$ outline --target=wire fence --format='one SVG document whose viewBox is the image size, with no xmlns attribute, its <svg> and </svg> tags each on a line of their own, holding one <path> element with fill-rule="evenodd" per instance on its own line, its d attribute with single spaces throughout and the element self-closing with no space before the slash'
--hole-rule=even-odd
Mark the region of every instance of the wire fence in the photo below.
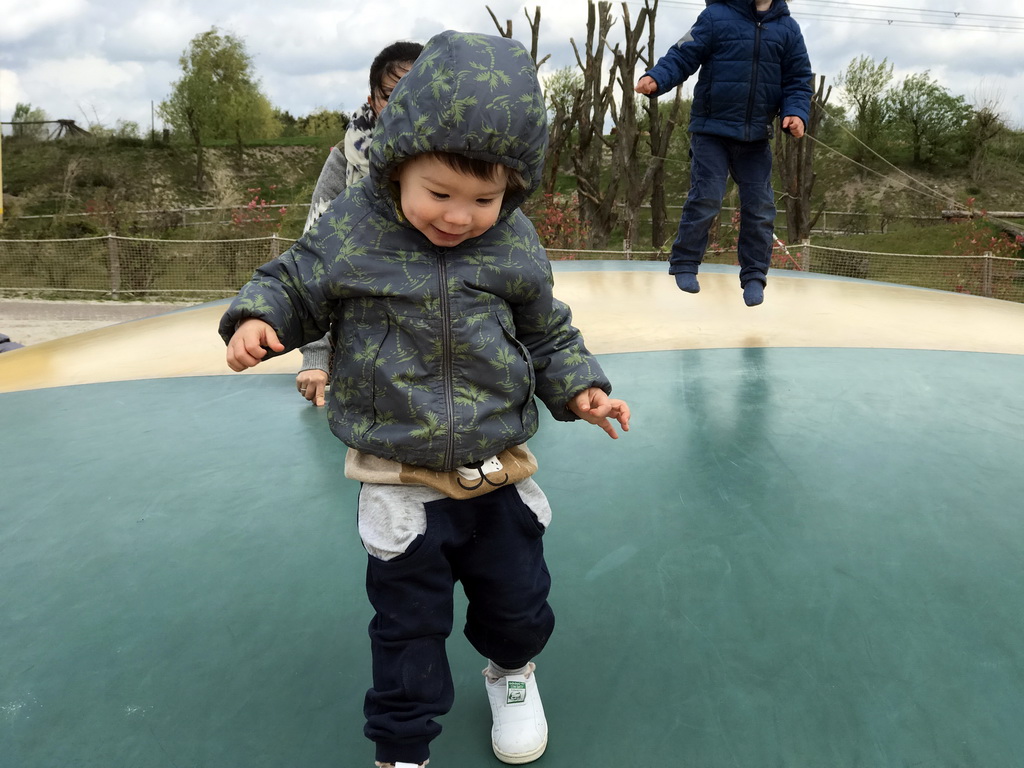
<svg viewBox="0 0 1024 768">
<path fill-rule="evenodd" d="M 125 211 L 120 214 L 139 220 L 156 221 L 163 227 L 172 228 L 198 227 L 213 224 L 227 225 L 232 223 L 239 217 L 253 218 L 261 215 L 269 217 L 270 211 L 282 215 L 294 208 L 298 208 L 305 214 L 309 207 L 309 203 L 279 203 L 253 200 L 249 205 L 219 206 L 195 206 L 174 208 L 144 209 Z M 12 220 L 27 221 L 45 221 L 79 219 L 89 219 L 98 220 L 105 226 L 109 226 L 109 222 L 114 212 L 110 210 L 91 210 L 76 212 L 55 212 L 12 216 L 6 217 Z"/>
<path fill-rule="evenodd" d="M 0 240 L 0 293 L 28 295 L 44 298 L 82 297 L 116 299 L 169 298 L 207 300 L 232 296 L 252 275 L 255 268 L 285 251 L 293 241 L 273 234 L 267 237 L 223 240 L 160 240 L 109 235 L 89 238 L 29 240 Z M 1024 303 L 1024 259 L 982 255 L 918 255 L 872 252 L 816 246 L 810 243 L 788 248 L 779 243 L 773 254 L 772 269 L 791 270 L 878 281 L 971 294 Z M 668 261 L 665 251 L 553 249 L 548 250 L 551 259 L 606 259 Z M 735 251 L 708 251 L 705 263 L 737 264 Z"/>
<path fill-rule="evenodd" d="M 821 210 L 811 232 L 820 235 L 832 233 L 884 233 L 887 223 L 891 220 L 925 222 L 941 222 L 947 220 L 941 215 L 916 215 L 902 214 L 886 216 L 881 214 L 861 211 L 845 211 Z M 158 219 L 165 227 L 193 227 L 211 224 L 230 224 L 234 214 L 247 212 L 246 206 L 231 206 L 192 206 L 188 207 L 132 210 L 129 215 L 141 219 Z M 57 212 L 10 216 L 9 219 L 26 221 L 82 218 L 103 220 L 110 217 L 110 211 L 81 211 L 77 212 Z M 293 208 L 308 209 L 309 203 L 279 203 L 256 205 L 260 212 L 272 211 L 287 212 Z M 665 205 L 666 212 L 672 212 L 677 219 L 683 205 Z M 739 211 L 736 207 L 722 206 L 721 211 L 727 216 Z M 649 212 L 651 204 L 642 204 L 641 209 Z M 649 218 L 641 222 L 649 226 Z M 625 207 L 625 203 L 619 203 L 619 207 Z"/>
<path fill-rule="evenodd" d="M 121 298 L 173 297 L 201 299 L 218 298 L 232 295 L 251 277 L 255 268 L 285 251 L 293 241 L 276 235 L 257 238 L 215 240 L 163 240 L 109 235 L 74 239 L 0 240 L 0 291 L 33 294 L 54 298 L 87 295 L 116 299 Z"/>
</svg>

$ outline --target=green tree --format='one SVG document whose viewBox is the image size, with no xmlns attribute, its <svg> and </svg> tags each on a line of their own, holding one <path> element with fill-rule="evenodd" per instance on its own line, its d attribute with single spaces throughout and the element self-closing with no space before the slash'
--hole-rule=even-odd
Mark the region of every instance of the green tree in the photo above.
<svg viewBox="0 0 1024 768">
<path fill-rule="evenodd" d="M 889 118 L 886 101 L 884 95 L 892 78 L 893 66 L 884 59 L 878 64 L 870 57 L 865 55 L 851 61 L 847 68 L 837 78 L 837 84 L 843 91 L 845 98 L 853 113 L 854 135 L 857 141 L 851 152 L 853 158 L 862 163 L 867 158 L 868 150 L 879 153 L 882 130 Z"/>
<path fill-rule="evenodd" d="M 213 138 L 228 138 L 234 141 L 240 157 L 246 140 L 256 138 L 275 138 L 281 134 L 282 128 L 275 116 L 273 107 L 267 97 L 255 89 L 233 93 L 228 102 L 228 108 L 220 114 L 224 121 L 217 130 Z"/>
<path fill-rule="evenodd" d="M 30 103 L 17 103 L 12 115 L 12 136 L 36 140 L 46 139 L 47 133 L 46 125 L 41 123 L 49 119 L 46 113 L 40 108 L 33 109 Z"/>
<path fill-rule="evenodd" d="M 141 138 L 140 128 L 138 122 L 118 119 L 113 128 L 108 127 L 99 122 L 89 124 L 88 131 L 93 137 L 100 138 L 139 139 Z"/>
<path fill-rule="evenodd" d="M 159 113 L 178 135 L 187 136 L 196 149 L 196 186 L 202 189 L 204 182 L 203 143 L 213 139 L 233 139 L 240 150 L 245 139 L 277 135 L 281 126 L 274 118 L 272 106 L 259 89 L 259 82 L 254 76 L 251 59 L 242 40 L 230 34 L 222 34 L 214 27 L 193 38 L 179 60 L 183 76 L 172 85 L 171 95 L 159 107 Z"/>
<path fill-rule="evenodd" d="M 278 108 L 274 108 L 273 113 L 280 126 L 280 135 L 285 136 L 294 136 L 299 134 L 297 123 L 297 119 L 286 110 L 282 110 Z"/>
<path fill-rule="evenodd" d="M 295 126 L 301 131 L 302 135 L 322 137 L 327 137 L 337 142 L 344 136 L 348 123 L 348 117 L 341 112 L 319 107 L 317 110 L 304 117 L 298 118 Z"/>
<path fill-rule="evenodd" d="M 917 164 L 933 159 L 942 148 L 951 147 L 962 134 L 971 114 L 971 109 L 962 96 L 953 96 L 943 87 L 931 79 L 929 72 L 907 76 L 898 87 L 891 89 L 886 95 L 894 134 L 912 148 L 913 163 Z"/>
</svg>

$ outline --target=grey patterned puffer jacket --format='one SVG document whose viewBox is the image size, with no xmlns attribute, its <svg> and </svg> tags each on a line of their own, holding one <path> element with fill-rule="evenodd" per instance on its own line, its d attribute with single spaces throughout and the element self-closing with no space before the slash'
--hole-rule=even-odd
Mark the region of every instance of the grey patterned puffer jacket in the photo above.
<svg viewBox="0 0 1024 768">
<path fill-rule="evenodd" d="M 547 136 L 544 102 L 528 52 L 517 42 L 491 36 L 446 32 L 432 38 L 410 72 L 400 80 L 378 122 L 372 145 L 370 175 L 333 202 L 313 228 L 280 257 L 260 267 L 232 302 L 219 327 L 226 341 L 240 320 L 256 316 L 271 324 L 288 350 L 322 337 L 333 324 L 335 352 L 327 407 L 332 430 L 346 445 L 385 458 L 443 471 L 492 456 L 533 436 L 538 426 L 537 395 L 559 421 L 576 419 L 565 405 L 572 396 L 594 385 L 610 392 L 611 386 L 571 321 L 570 308 L 553 297 L 550 265 L 533 227 L 518 207 L 540 182 Z M 523 174 L 530 189 L 517 197 L 506 194 L 499 221 L 487 233 L 449 249 L 436 247 L 400 215 L 389 179 L 402 160 L 428 150 L 450 151 L 505 164 Z"/>
</svg>

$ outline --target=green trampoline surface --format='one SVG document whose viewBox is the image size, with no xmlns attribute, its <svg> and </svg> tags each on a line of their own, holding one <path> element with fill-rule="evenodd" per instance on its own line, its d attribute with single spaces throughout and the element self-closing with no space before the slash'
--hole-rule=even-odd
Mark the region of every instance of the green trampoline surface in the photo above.
<svg viewBox="0 0 1024 768">
<path fill-rule="evenodd" d="M 1007 768 L 1024 765 L 1024 538 L 1022 458 L 1024 356 L 878 349 L 754 348 L 607 354 L 600 360 L 634 413 L 631 431 L 615 443 L 594 427 L 545 421 L 532 445 L 555 517 L 545 539 L 558 627 L 536 664 L 552 736 L 539 766 L 847 767 L 948 766 Z M 355 527 L 356 484 L 343 478 L 343 448 L 326 429 L 323 414 L 296 398 L 292 375 L 210 376 L 86 385 L 0 394 L 0 766 L 15 768 L 227 768 L 372 766 L 373 747 L 362 735 L 362 702 L 370 677 L 363 553 Z M 432 748 L 431 768 L 498 765 L 489 744 L 490 717 L 480 671 L 484 664 L 457 630 L 448 642 L 458 698 Z"/>
</svg>

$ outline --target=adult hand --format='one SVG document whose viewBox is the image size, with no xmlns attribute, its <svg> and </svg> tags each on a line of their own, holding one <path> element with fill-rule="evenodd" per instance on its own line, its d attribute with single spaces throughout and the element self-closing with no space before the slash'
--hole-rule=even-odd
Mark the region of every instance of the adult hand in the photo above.
<svg viewBox="0 0 1024 768">
<path fill-rule="evenodd" d="M 300 371 L 296 378 L 296 385 L 299 392 L 302 396 L 315 406 L 320 407 L 325 404 L 325 392 L 328 376 L 326 371 L 314 368 Z"/>
</svg>

